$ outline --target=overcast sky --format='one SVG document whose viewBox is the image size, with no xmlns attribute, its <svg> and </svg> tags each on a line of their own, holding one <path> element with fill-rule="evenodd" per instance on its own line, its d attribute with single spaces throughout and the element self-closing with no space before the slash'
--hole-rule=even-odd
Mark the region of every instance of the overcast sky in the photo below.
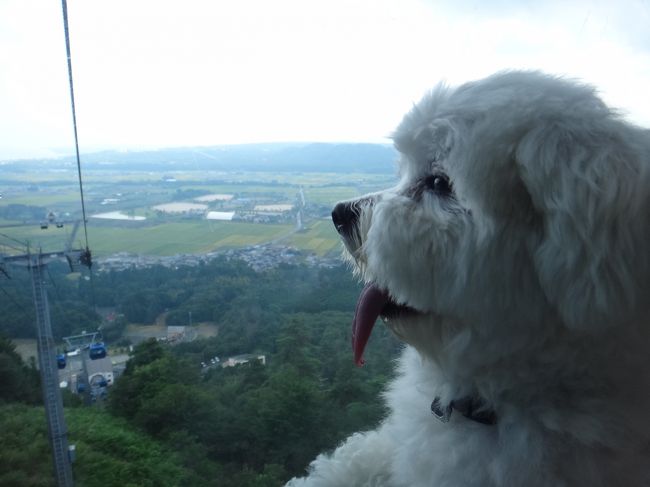
<svg viewBox="0 0 650 487">
<path fill-rule="evenodd" d="M 528 2 L 512 0 L 435 1 L 413 0 L 227 0 L 68 0 L 73 67 L 81 153 L 107 148 L 126 149 L 274 141 L 384 141 L 412 104 L 441 79 L 456 84 L 509 68 L 538 69 L 579 78 L 597 86 L 607 102 L 624 110 L 630 120 L 650 127 L 650 0 Z M 0 160 L 18 157 L 39 157 L 70 152 L 73 142 L 61 4 L 60 0 L 0 0 Z"/>
</svg>

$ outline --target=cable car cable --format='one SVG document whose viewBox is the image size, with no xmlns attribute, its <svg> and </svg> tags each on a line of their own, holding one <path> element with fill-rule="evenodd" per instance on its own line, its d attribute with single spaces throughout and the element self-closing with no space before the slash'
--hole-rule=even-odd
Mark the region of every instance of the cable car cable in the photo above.
<svg viewBox="0 0 650 487">
<path fill-rule="evenodd" d="M 48 276 L 53 287 L 55 291 L 56 297 L 57 297 L 60 304 L 63 305 L 63 301 L 59 292 L 58 286 L 56 284 L 48 266 L 45 267 Z"/>
<path fill-rule="evenodd" d="M 69 83 L 70 89 L 71 105 L 73 122 L 76 156 L 81 202 L 86 248 L 87 252 L 89 248 L 85 206 L 79 150 L 75 102 L 74 94 L 72 68 L 71 63 L 71 53 L 69 37 L 68 17 L 66 0 L 62 0 L 62 5 L 64 24 L 65 37 Z"/>
<path fill-rule="evenodd" d="M 1 246 L 4 247 L 21 252 L 25 249 L 21 248 L 20 248 L 10 244 L 6 243 L 2 242 L 4 243 L 0 243 Z"/>
<path fill-rule="evenodd" d="M 19 244 L 23 247 L 28 247 L 28 243 L 16 239 L 10 236 L 3 233 L 0 233 L 0 236 L 4 237 L 10 240 Z M 10 245 L 6 244 L 4 244 L 8 246 Z M 19 250 L 23 250 L 22 248 Z"/>
<path fill-rule="evenodd" d="M 70 89 L 71 108 L 72 110 L 74 135 L 77 166 L 82 211 L 82 215 L 86 247 L 84 256 L 82 254 L 82 263 L 89 268 L 91 284 L 91 295 L 94 312 L 97 312 L 93 277 L 91 256 L 88 239 L 87 222 L 85 207 L 79 149 L 75 101 L 74 94 L 70 44 L 67 5 L 67 0 L 62 0 L 62 6 L 64 26 L 69 83 Z"/>
<path fill-rule="evenodd" d="M 94 274 L 90 268 L 89 271 L 90 282 L 91 292 L 91 297 L 93 309 L 96 314 L 98 314 L 95 296 L 94 275 Z"/>
</svg>

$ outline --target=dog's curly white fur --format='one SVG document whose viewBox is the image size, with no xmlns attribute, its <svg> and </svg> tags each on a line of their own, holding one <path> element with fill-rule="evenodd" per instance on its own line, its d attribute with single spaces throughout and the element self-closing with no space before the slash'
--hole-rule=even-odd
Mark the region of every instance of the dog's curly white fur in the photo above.
<svg viewBox="0 0 650 487">
<path fill-rule="evenodd" d="M 308 478 L 290 480 L 290 486 L 650 486 L 650 132 L 623 122 L 588 86 L 535 72 L 505 72 L 452 89 L 440 84 L 406 115 L 393 137 L 400 154 L 400 182 L 393 188 L 342 204 L 352 208 L 353 228 L 343 234 L 347 249 L 365 281 L 387 292 L 394 303 L 410 307 L 410 311 L 390 316 L 387 325 L 408 345 L 398 363 L 398 374 L 384 395 L 391 412 L 376 431 L 354 434 L 330 455 L 320 455 L 310 466 Z M 496 424 L 482 424 L 453 411 L 447 423 L 436 420 L 429 409 L 434 397 L 443 405 L 463 396 L 476 397 L 497 416 Z"/>
</svg>

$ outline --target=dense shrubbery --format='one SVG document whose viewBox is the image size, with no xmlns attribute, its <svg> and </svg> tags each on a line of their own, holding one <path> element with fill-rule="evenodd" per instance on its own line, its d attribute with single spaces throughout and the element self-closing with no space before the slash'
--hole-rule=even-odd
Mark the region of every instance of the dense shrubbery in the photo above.
<svg viewBox="0 0 650 487">
<path fill-rule="evenodd" d="M 207 458 L 224 466 L 226 472 L 236 476 L 243 471 L 269 476 L 271 471 L 283 478 L 301 473 L 318 452 L 332 448 L 351 431 L 370 428 L 385 414 L 378 395 L 385 380 L 395 343 L 384 333 L 380 333 L 368 354 L 369 368 L 354 369 L 348 349 L 346 334 L 338 331 L 347 326 L 348 316 L 336 311 L 317 315 L 299 314 L 287 317 L 276 338 L 276 352 L 269 356 L 266 367 L 255 361 L 233 368 L 215 368 L 202 375 L 200 367 L 187 361 L 188 349 L 212 346 L 213 339 L 170 350 L 153 341 L 139 345 L 126 372 L 111 391 L 110 410 L 113 414 L 126 417 L 135 425 L 164 442 L 173 442 L 179 434 L 196 449 L 205 452 Z"/>
<path fill-rule="evenodd" d="M 37 404 L 41 402 L 40 378 L 34 362 L 28 365 L 23 362 L 20 356 L 16 351 L 12 342 L 4 336 L 0 335 L 0 404 L 3 402 L 23 402 L 27 404 Z"/>
<path fill-rule="evenodd" d="M 344 268 L 324 269 L 301 266 L 284 266 L 258 274 L 239 262 L 216 261 L 197 267 L 172 270 L 161 267 L 146 270 L 105 273 L 95 278 L 95 290 L 102 305 L 117 307 L 129 317 L 153 316 L 168 309 L 170 322 L 191 312 L 196 321 L 211 320 L 219 326 L 219 336 L 170 347 L 151 340 L 138 346 L 124 373 L 111 389 L 107 410 L 68 409 L 71 441 L 78 443 L 78 457 L 84 459 L 84 467 L 75 466 L 76 475 L 90 479 L 95 465 L 97 477 L 119 465 L 147 473 L 169 455 L 168 482 L 154 485 L 276 486 L 295 474 L 299 476 L 318 452 L 333 448 L 352 431 L 372 428 L 385 414 L 379 395 L 392 369 L 391 362 L 400 346 L 383 327 L 377 327 L 366 352 L 367 365 L 361 369 L 354 367 L 350 347 L 350 321 L 359 286 Z M 201 368 L 200 363 L 212 358 L 252 352 L 266 355 L 266 366 L 253 361 L 233 368 Z M 78 280 L 74 292 L 82 298 L 87 295 L 86 281 Z M 127 477 L 106 475 L 104 485 L 126 485 L 115 481 Z M 116 445 L 128 444 L 135 454 L 122 454 Z M 23 407 L 22 418 L 43 413 L 35 410 L 28 414 Z M 141 300 L 130 299 L 137 292 Z"/>
<path fill-rule="evenodd" d="M 154 487 L 189 485 L 201 485 L 202 480 L 191 468 L 184 466 L 179 454 L 168 446 L 135 429 L 125 421 L 96 408 L 75 408 L 65 411 L 70 443 L 76 445 L 76 460 L 73 467 L 76 484 L 91 487 L 123 486 Z M 45 417 L 43 408 L 16 403 L 0 405 L 0 428 L 3 440 L 0 449 L 0 485 L 18 487 L 51 487 L 55 485 Z"/>
<path fill-rule="evenodd" d="M 95 330 L 100 324 L 100 318 L 93 310 L 90 282 L 83 279 L 74 280 L 66 278 L 69 269 L 67 265 L 60 263 L 50 264 L 45 281 L 49 296 L 49 302 L 53 335 L 58 339 L 65 336 L 79 333 L 83 330 Z M 3 293 L 0 302 L 0 333 L 13 338 L 36 338 L 35 315 L 31 282 L 28 272 L 24 269 L 14 266 L 9 269 L 10 279 L 3 279 L 0 283 Z"/>
</svg>

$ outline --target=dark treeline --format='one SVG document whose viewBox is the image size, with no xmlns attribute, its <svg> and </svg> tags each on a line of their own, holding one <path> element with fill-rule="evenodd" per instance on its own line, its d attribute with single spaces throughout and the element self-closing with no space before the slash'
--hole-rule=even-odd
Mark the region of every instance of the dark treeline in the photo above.
<svg viewBox="0 0 650 487">
<path fill-rule="evenodd" d="M 56 339 L 85 330 L 96 330 L 101 324 L 100 318 L 95 312 L 92 303 L 90 276 L 70 275 L 68 266 L 62 263 L 54 262 L 48 266 L 44 275 L 46 288 L 48 293 L 53 333 Z M 6 275 L 0 273 L 0 333 L 12 338 L 36 338 L 35 315 L 31 280 L 27 268 L 23 266 L 5 266 Z"/>
<path fill-rule="evenodd" d="M 61 263 L 51 264 L 46 276 L 54 334 L 57 338 L 84 330 L 95 330 L 100 324 L 100 318 L 94 312 L 94 306 L 101 308 L 113 308 L 125 317 L 116 324 L 104 324 L 103 334 L 109 342 L 119 339 L 124 323 L 152 324 L 161 313 L 168 312 L 167 325 L 188 325 L 190 311 L 194 322 L 210 321 L 223 326 L 223 333 L 228 334 L 232 323 L 237 323 L 237 333 L 221 341 L 228 344 L 222 353 L 244 352 L 251 348 L 252 340 L 262 345 L 268 345 L 263 335 L 277 326 L 278 318 L 283 312 L 352 311 L 360 288 L 344 267 L 328 268 L 312 268 L 301 265 L 286 265 L 261 273 L 255 272 L 243 262 L 217 259 L 196 267 L 182 267 L 174 269 L 163 266 L 88 274 L 70 274 L 67 266 Z M 9 269 L 11 279 L 3 279 L 0 283 L 3 293 L 0 303 L 0 331 L 11 337 L 24 338 L 35 337 L 34 315 L 30 277 L 26 270 L 15 267 Z M 265 331 L 260 335 L 259 330 L 263 323 Z"/>
<path fill-rule="evenodd" d="M 66 277 L 64 266 L 50 271 L 57 290 L 50 289 L 51 300 L 74 303 L 78 310 L 92 311 L 92 290 L 99 307 L 112 307 L 125 316 L 102 330 L 109 342 L 120 343 L 126 322 L 152 323 L 160 313 L 167 312 L 167 324 L 186 324 L 191 311 L 193 322 L 210 321 L 218 325 L 218 336 L 173 346 L 151 341 L 137 345 L 124 373 L 111 389 L 105 408 L 69 407 L 66 414 L 71 425 L 70 442 L 78 444 L 75 474 L 86 485 L 99 485 L 99 476 L 106 485 L 122 485 L 129 482 L 139 485 L 275 486 L 302 472 L 318 453 L 333 448 L 351 432 L 373 428 L 385 414 L 380 394 L 389 377 L 399 345 L 384 327 L 377 327 L 366 352 L 367 366 L 355 368 L 350 348 L 350 321 L 360 287 L 345 267 L 327 268 L 287 265 L 257 273 L 239 261 L 216 260 L 200 266 L 171 269 L 164 267 L 101 273 L 90 280 Z M 32 435 L 46 434 L 41 408 L 16 403 L 34 404 L 33 387 L 31 397 L 27 391 L 3 392 L 0 409 L 0 427 L 16 432 L 22 420 Z M 16 475 L 7 465 L 29 465 L 22 452 L 28 439 L 11 435 L 11 452 L 0 446 L 0 483 Z M 12 376 L 33 377 L 34 372 L 7 346 L 6 361 L 0 354 L 0 371 L 4 382 L 16 384 Z M 241 353 L 264 354 L 267 365 L 254 361 L 231 368 L 203 367 L 199 364 L 219 355 L 222 359 Z M 12 278 L 12 292 L 16 318 L 28 313 L 29 289 L 27 276 Z M 71 321 L 57 330 L 74 330 L 94 323 L 81 311 L 75 316 L 63 316 Z M 48 483 L 32 483 L 27 473 L 12 485 L 52 485 Z M 165 459 L 168 475 L 166 481 L 156 470 Z M 43 453 L 40 467 L 34 471 L 47 471 L 48 455 Z M 120 441 L 139 454 L 125 456 Z M 3 318 L 5 332 L 12 330 L 11 321 Z M 131 480 L 118 470 L 129 467 Z M 3 300 L 5 311 L 12 307 Z"/>
</svg>

